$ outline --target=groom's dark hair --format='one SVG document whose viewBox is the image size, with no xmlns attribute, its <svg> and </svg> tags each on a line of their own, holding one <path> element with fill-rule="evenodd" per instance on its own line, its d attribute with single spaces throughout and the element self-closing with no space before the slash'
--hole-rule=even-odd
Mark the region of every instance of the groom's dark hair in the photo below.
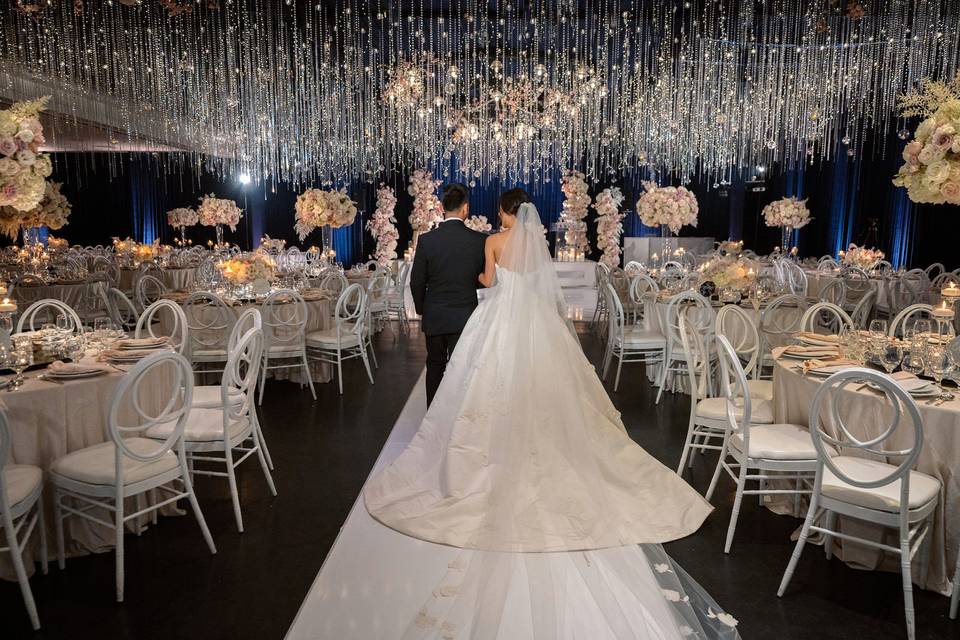
<svg viewBox="0 0 960 640">
<path fill-rule="evenodd" d="M 460 209 L 469 199 L 469 190 L 464 184 L 456 183 L 446 187 L 443 194 L 442 203 L 445 212 L 452 213 Z"/>
<path fill-rule="evenodd" d="M 516 215 L 519 209 L 522 204 L 530 202 L 530 198 L 526 191 L 521 188 L 513 188 L 501 194 L 499 201 L 499 206 L 502 211 L 511 215 Z"/>
</svg>

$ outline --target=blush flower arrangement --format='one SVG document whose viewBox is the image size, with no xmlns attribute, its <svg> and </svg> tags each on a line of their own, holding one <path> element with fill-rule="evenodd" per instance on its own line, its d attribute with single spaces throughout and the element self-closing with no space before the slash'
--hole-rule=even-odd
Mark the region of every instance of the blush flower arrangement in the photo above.
<svg viewBox="0 0 960 640">
<path fill-rule="evenodd" d="M 397 249 L 399 237 L 399 233 L 396 226 L 395 209 L 397 198 L 392 188 L 381 183 L 377 191 L 377 201 L 376 208 L 367 224 L 367 228 L 376 242 L 376 247 L 372 256 L 381 266 L 385 266 L 392 260 L 397 259 Z"/>
<path fill-rule="evenodd" d="M 647 226 L 654 227 L 665 225 L 674 233 L 678 233 L 683 226 L 697 226 L 698 214 L 698 203 L 694 194 L 683 186 L 677 187 L 659 187 L 653 182 L 648 181 L 643 183 L 645 191 L 640 197 L 636 204 L 637 211 L 642 223 Z"/>
<path fill-rule="evenodd" d="M 597 246 L 603 253 L 600 262 L 611 268 L 619 267 L 621 254 L 620 239 L 623 229 L 622 221 L 625 215 L 619 210 L 625 196 L 617 186 L 602 190 L 597 196 L 593 207 L 597 213 Z"/>
</svg>

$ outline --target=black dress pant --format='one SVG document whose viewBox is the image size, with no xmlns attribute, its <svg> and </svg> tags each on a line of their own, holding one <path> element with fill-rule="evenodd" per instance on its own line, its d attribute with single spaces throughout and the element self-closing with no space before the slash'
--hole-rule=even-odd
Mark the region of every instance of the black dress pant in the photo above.
<svg viewBox="0 0 960 640">
<path fill-rule="evenodd" d="M 426 368 L 426 393 L 428 407 L 432 401 L 441 382 L 448 362 L 456 346 L 460 333 L 426 336 L 427 359 Z"/>
</svg>

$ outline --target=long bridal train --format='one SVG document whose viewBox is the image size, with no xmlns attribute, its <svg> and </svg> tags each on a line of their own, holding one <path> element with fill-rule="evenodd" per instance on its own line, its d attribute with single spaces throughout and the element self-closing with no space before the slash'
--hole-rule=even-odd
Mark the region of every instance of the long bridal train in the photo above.
<svg viewBox="0 0 960 640">
<path fill-rule="evenodd" d="M 563 637 L 569 632 L 568 607 L 590 602 L 597 612 L 590 637 L 634 638 L 736 635 L 731 618 L 720 613 L 705 593 L 680 579 L 685 577 L 657 544 L 686 536 L 697 530 L 712 509 L 697 492 L 632 441 L 571 328 L 558 311 L 563 299 L 543 237 L 543 229 L 534 206 L 523 204 L 501 258 L 492 295 L 475 311 L 462 335 L 434 401 L 410 443 L 389 466 L 368 482 L 363 493 L 369 514 L 388 527 L 418 539 L 463 549 L 403 637 Z M 505 636 L 507 602 L 518 593 L 529 593 L 528 616 L 535 621 L 536 636 Z"/>
</svg>

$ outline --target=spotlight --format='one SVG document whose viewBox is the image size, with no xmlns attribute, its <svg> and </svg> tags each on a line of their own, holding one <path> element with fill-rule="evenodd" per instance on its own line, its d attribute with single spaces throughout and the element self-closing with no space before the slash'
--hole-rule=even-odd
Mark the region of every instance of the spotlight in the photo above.
<svg viewBox="0 0 960 640">
<path fill-rule="evenodd" d="M 238 176 L 238 180 L 240 184 L 245 185 L 249 184 L 251 180 L 250 175 L 246 173 L 242 173 Z"/>
<path fill-rule="evenodd" d="M 762 165 L 758 165 L 756 168 L 757 172 L 761 174 L 765 173 L 766 169 L 766 167 Z"/>
</svg>

